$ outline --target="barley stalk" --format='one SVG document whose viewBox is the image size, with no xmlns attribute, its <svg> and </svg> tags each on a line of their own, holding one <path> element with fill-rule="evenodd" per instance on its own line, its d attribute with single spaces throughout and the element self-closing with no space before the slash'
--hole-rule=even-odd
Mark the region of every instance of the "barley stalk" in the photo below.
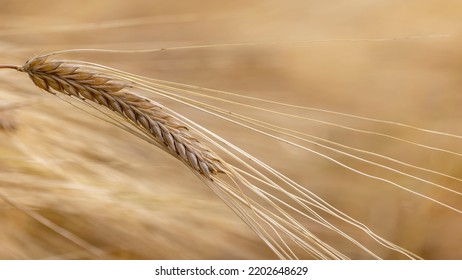
<svg viewBox="0 0 462 280">
<path fill-rule="evenodd" d="M 22 66 L 4 65 L 0 67 L 14 69 L 28 74 L 32 81 L 40 88 L 52 94 L 61 93 L 83 100 L 87 100 L 104 106 L 127 120 L 151 139 L 155 140 L 155 144 L 182 161 L 199 175 L 211 188 L 226 203 L 255 231 L 280 258 L 298 258 L 292 247 L 306 251 L 316 258 L 349 258 L 313 234 L 304 226 L 303 219 L 310 220 L 331 230 L 345 238 L 374 258 L 381 258 L 359 242 L 325 219 L 314 210 L 325 213 L 350 224 L 368 235 L 382 246 L 411 258 L 419 257 L 375 234 L 367 227 L 323 201 L 303 187 L 246 152 L 207 130 L 203 130 L 205 134 L 197 130 L 199 126 L 188 119 L 164 108 L 160 104 L 134 93 L 135 88 L 149 90 L 167 96 L 168 92 L 141 81 L 134 76 L 103 66 L 94 67 L 92 63 L 52 60 L 47 55 L 32 58 Z M 207 143 L 219 148 L 250 170 L 252 174 L 225 162 L 197 138 L 188 127 L 194 128 Z M 215 142 L 213 138 L 226 145 L 239 154 L 260 166 L 282 183 L 276 183 Z M 208 113 L 218 116 L 212 107 L 201 107 L 209 109 Z M 221 178 L 218 173 L 225 173 L 228 177 Z M 288 140 L 274 137 L 284 143 Z M 172 100 L 182 101 L 171 96 Z M 256 132 L 264 133 L 254 128 Z M 249 127 L 241 123 L 241 126 Z M 294 144 L 300 148 L 304 147 Z"/>
</svg>

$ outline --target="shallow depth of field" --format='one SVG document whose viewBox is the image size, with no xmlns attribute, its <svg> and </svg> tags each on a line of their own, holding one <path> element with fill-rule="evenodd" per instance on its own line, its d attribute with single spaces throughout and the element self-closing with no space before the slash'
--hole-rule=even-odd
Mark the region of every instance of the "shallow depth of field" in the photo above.
<svg viewBox="0 0 462 280">
<path fill-rule="evenodd" d="M 229 43 L 259 43 L 253 46 L 182 49 L 143 54 L 74 54 L 69 58 L 89 60 L 148 77 L 228 91 L 254 97 L 404 123 L 462 136 L 462 26 L 460 22 L 462 2 L 449 0 L 375 1 L 358 0 L 348 1 L 201 1 L 0 1 L 0 64 L 22 64 L 33 55 L 70 48 L 98 48 L 121 49 L 162 48 Z M 252 231 L 182 163 L 130 134 L 90 115 L 35 87 L 26 74 L 0 68 L 0 259 L 272 259 L 277 258 Z M 462 259 L 462 215 L 405 191 L 352 173 L 320 157 L 277 142 L 161 98 L 151 97 L 214 131 L 272 165 L 343 211 L 353 216 L 381 235 L 427 259 Z M 266 118 L 322 138 L 378 153 L 462 179 L 462 159 L 459 155 L 427 149 L 391 139 L 358 133 L 319 123 L 292 119 L 229 106 L 227 110 L 239 110 L 258 119 Z M 311 118 L 391 135 L 461 154 L 462 140 L 454 137 L 433 135 L 402 127 L 371 122 L 318 112 L 285 109 L 290 113 L 303 114 Z M 462 208 L 460 195 L 435 189 L 418 181 L 358 163 L 313 145 L 313 149 L 381 177 L 400 182 L 457 208 Z M 462 181 L 399 167 L 418 177 L 462 191 Z M 365 257 L 345 242 L 334 240 L 325 229 L 313 227 L 313 231 L 355 258 Z M 273 42 L 299 42 L 291 44 L 265 44 Z M 398 258 L 392 254 L 383 258 Z"/>
</svg>

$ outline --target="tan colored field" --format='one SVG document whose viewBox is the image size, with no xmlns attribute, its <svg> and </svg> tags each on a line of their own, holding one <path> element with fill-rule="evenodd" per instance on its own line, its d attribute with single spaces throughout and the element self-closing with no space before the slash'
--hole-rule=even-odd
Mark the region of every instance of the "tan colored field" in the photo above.
<svg viewBox="0 0 462 280">
<path fill-rule="evenodd" d="M 171 50 L 146 54 L 110 54 L 76 53 L 66 57 L 92 61 L 148 77 L 224 90 L 249 96 L 403 123 L 462 136 L 461 27 L 462 2 L 453 0 L 377 1 L 356 0 L 350 1 L 103 1 L 0 1 L 0 64 L 22 64 L 33 55 L 71 48 L 103 48 L 122 49 L 161 48 L 229 43 L 259 43 L 255 45 Z M 0 68 L 0 259 L 272 259 L 277 257 L 226 205 L 180 162 L 161 150 L 38 89 L 24 74 Z M 353 216 L 384 237 L 427 259 L 462 259 L 462 214 L 388 184 L 357 175 L 313 153 L 305 152 L 157 96 L 149 96 L 221 135 L 284 173 L 346 213 Z M 455 177 L 451 178 L 417 170 L 375 158 L 380 163 L 460 192 L 462 172 L 461 138 L 427 133 L 406 127 L 368 121 L 314 111 L 289 109 L 266 104 L 269 108 L 351 127 L 390 135 L 440 149 L 432 150 L 393 139 L 348 130 L 318 122 L 295 119 L 220 103 L 228 109 L 360 149 L 364 149 Z M 443 191 L 417 180 L 384 170 L 304 142 L 308 147 L 378 177 L 395 181 L 458 209 L 462 209 L 461 194 Z M 353 258 L 368 258 L 346 241 L 336 239 L 327 230 L 313 225 L 314 232 Z M 384 258 L 402 258 L 370 244 Z M 8 110 L 9 103 L 25 105 Z M 299 42 L 290 44 L 268 44 L 273 42 Z M 370 160 L 373 156 L 354 153 Z"/>
</svg>

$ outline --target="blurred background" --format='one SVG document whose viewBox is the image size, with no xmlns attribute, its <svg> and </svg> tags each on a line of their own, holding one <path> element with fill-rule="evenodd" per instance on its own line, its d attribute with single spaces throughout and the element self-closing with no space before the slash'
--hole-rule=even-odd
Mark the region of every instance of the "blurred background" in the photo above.
<svg viewBox="0 0 462 280">
<path fill-rule="evenodd" d="M 405 123 L 461 136 L 462 98 L 461 1 L 451 0 L 368 1 L 364 0 L 338 1 L 248 1 L 88 1 L 0 1 L 0 64 L 22 64 L 32 56 L 58 50 L 80 48 L 143 49 L 219 44 L 256 43 L 252 46 L 236 46 L 172 50 L 145 54 L 105 54 L 77 53 L 70 57 L 93 61 L 144 76 L 233 92 L 248 96 Z M 276 257 L 238 217 L 181 163 L 158 149 L 47 94 L 35 87 L 23 73 L 1 70 L 0 78 L 0 259 L 272 259 Z M 224 136 L 287 174 L 343 211 L 354 216 L 380 234 L 425 258 L 434 259 L 462 259 L 462 220 L 460 214 L 405 191 L 356 175 L 312 154 L 303 153 L 244 130 L 239 131 L 217 120 L 159 98 L 162 102 Z M 458 178 L 462 177 L 461 156 L 453 153 L 431 150 L 386 138 L 362 134 L 319 123 L 306 121 L 295 123 L 291 119 L 279 116 L 275 121 L 323 138 L 392 157 Z M 299 111 L 308 117 L 392 135 L 412 141 L 460 153 L 461 138 L 433 135 L 406 128 L 318 112 Z M 380 176 L 398 181 L 457 208 L 462 202 L 458 194 L 434 190 L 418 181 L 374 169 L 334 154 L 339 159 Z M 412 173 L 416 176 L 462 191 L 461 180 L 425 173 Z M 343 241 L 329 240 L 358 259 L 364 257 Z M 329 239 L 329 234 L 319 228 L 318 234 Z M 275 158 L 275 151 L 284 151 L 285 156 Z M 290 44 L 270 44 L 275 42 L 294 42 Z M 249 111 L 262 119 L 268 117 Z M 397 258 L 392 253 L 383 258 Z M 318 150 L 328 156 L 330 151 Z"/>
</svg>

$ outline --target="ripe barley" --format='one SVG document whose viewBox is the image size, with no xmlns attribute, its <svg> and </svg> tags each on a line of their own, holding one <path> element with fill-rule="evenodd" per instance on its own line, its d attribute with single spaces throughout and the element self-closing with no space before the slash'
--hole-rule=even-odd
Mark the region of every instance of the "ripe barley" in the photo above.
<svg viewBox="0 0 462 280">
<path fill-rule="evenodd" d="M 78 66 L 57 61 L 47 61 L 47 57 L 34 57 L 26 62 L 24 66 L 17 68 L 18 71 L 26 72 L 37 86 L 53 94 L 57 91 L 74 97 L 90 100 L 106 107 L 124 117 L 140 128 L 150 133 L 159 144 L 167 151 L 181 160 L 195 170 L 210 179 L 212 175 L 223 171 L 223 167 L 219 158 L 191 134 L 184 123 L 164 112 L 161 105 L 153 101 L 130 92 L 130 86 L 124 82 L 105 75 L 82 69 Z"/>
<path fill-rule="evenodd" d="M 157 146 L 180 160 L 192 170 L 230 207 L 237 213 L 281 259 L 296 259 L 302 251 L 320 259 L 349 259 L 347 255 L 332 247 L 310 231 L 308 222 L 320 225 L 349 241 L 372 258 L 380 258 L 379 255 L 332 223 L 326 216 L 345 222 L 368 236 L 380 246 L 409 258 L 420 257 L 377 235 L 366 226 L 333 207 L 303 187 L 249 154 L 207 130 L 202 134 L 197 124 L 152 100 L 138 95 L 135 90 L 146 90 L 161 94 L 170 95 L 167 87 L 118 70 L 86 62 L 62 60 L 53 60 L 48 55 L 34 57 L 21 66 L 5 65 L 0 67 L 14 69 L 28 74 L 36 86 L 52 94 L 64 94 L 85 102 L 89 101 L 105 107 L 127 121 Z M 283 129 L 234 114 L 241 123 L 249 122 L 256 126 L 274 129 Z M 191 106 L 199 108 L 213 115 L 220 116 L 220 111 L 216 107 L 191 102 Z M 210 145 L 220 149 L 236 161 L 240 167 L 224 161 Z M 273 180 L 245 162 L 242 158 L 249 159 L 272 176 Z M 278 137 L 270 136 L 303 149 L 308 150 L 304 147 Z M 378 177 L 382 181 L 398 185 Z M 225 147 L 234 148 L 233 152 Z M 222 147 L 218 142 L 226 144 Z"/>
</svg>

